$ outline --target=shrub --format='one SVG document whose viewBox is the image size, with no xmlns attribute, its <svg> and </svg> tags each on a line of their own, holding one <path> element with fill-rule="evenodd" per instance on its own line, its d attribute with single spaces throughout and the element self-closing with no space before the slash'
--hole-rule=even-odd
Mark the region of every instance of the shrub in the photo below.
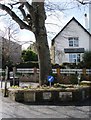
<svg viewBox="0 0 91 120">
<path fill-rule="evenodd" d="M 69 80 L 70 78 L 70 83 L 73 84 L 78 84 L 78 82 L 77 75 L 70 75 L 70 76 Z"/>
<path fill-rule="evenodd" d="M 39 68 L 39 66 L 37 62 L 32 62 L 28 61 L 30 62 L 23 62 L 19 64 L 16 65 L 17 68 L 35 68 L 33 67 Z"/>
</svg>

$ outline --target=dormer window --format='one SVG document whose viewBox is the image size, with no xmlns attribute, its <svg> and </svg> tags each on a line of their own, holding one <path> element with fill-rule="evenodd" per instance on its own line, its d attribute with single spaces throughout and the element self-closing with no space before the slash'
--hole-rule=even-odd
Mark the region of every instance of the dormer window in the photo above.
<svg viewBox="0 0 91 120">
<path fill-rule="evenodd" d="M 68 37 L 69 43 L 69 47 L 78 47 L 79 45 L 79 41 L 78 37 L 70 37 L 69 39 Z"/>
</svg>

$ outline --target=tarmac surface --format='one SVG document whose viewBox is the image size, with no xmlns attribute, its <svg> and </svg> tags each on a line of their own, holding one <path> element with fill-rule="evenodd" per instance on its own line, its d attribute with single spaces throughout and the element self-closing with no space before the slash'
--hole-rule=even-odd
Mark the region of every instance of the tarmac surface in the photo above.
<svg viewBox="0 0 91 120">
<path fill-rule="evenodd" d="M 36 120 L 41 120 L 41 117 L 44 120 L 45 117 L 46 119 L 47 120 L 57 120 L 59 118 L 60 118 L 59 120 L 61 120 L 61 118 L 67 120 L 68 119 L 73 120 L 77 118 L 78 119 L 91 120 L 90 117 L 91 119 L 91 101 L 90 99 L 83 101 L 85 102 L 73 103 L 68 103 L 52 104 L 26 104 L 15 102 L 11 100 L 7 97 L 3 97 L 2 93 L 1 92 L 0 90 L 0 118 L 17 118 L 14 120 L 21 118 L 22 118 L 21 120 L 24 118 L 29 118 L 31 120 L 33 118 L 38 119 Z"/>
</svg>

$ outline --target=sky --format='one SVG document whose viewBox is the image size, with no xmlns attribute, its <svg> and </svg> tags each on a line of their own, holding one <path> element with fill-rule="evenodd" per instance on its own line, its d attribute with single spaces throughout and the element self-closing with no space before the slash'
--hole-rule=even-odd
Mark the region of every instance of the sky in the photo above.
<svg viewBox="0 0 91 120">
<path fill-rule="evenodd" d="M 84 27 L 85 21 L 84 23 L 85 19 L 84 21 L 84 15 L 86 12 L 89 20 L 89 17 L 88 6 L 82 6 L 81 8 L 80 4 L 75 4 L 75 6 L 74 8 L 74 4 L 69 4 L 69 1 L 73 1 L 72 0 L 61 0 L 61 2 L 63 1 L 63 4 L 59 4 L 61 3 L 59 2 L 60 0 L 55 0 L 57 1 L 55 2 L 63 7 L 65 2 L 66 2 L 65 6 L 69 7 L 67 8 L 72 8 L 74 9 L 65 10 L 61 12 L 60 10 L 60 13 L 57 9 L 54 13 L 54 11 L 51 11 L 51 12 L 47 10 L 46 13 L 47 14 L 46 27 L 48 34 L 48 39 L 49 47 L 51 47 L 51 41 L 55 36 L 72 17 L 75 17 Z M 18 36 L 18 41 L 20 41 L 20 45 L 21 43 L 23 49 L 25 49 L 31 44 L 35 41 L 35 39 L 34 34 L 27 30 L 20 30 L 18 34 L 19 38 Z M 0 27 L 2 30 L 3 32 L 4 28 L 3 26 L 7 26 L 1 17 L 0 18 L 0 23 L 1 23 Z M 55 3 L 54 0 L 49 0 L 53 2 L 53 4 Z M 52 12 L 52 16 L 51 14 Z"/>
<path fill-rule="evenodd" d="M 54 16 L 49 17 L 46 21 L 46 22 L 49 21 L 50 21 L 59 25 L 61 27 L 58 27 L 54 25 L 48 25 L 51 27 L 46 26 L 48 31 L 49 29 L 55 31 L 55 34 L 54 35 L 50 35 L 52 36 L 47 40 L 49 40 L 49 44 L 51 47 L 51 39 L 53 39 L 53 38 L 57 33 L 58 35 L 58 33 L 65 25 L 65 23 L 66 25 L 68 21 L 69 23 L 70 18 L 71 20 L 73 16 L 74 17 L 85 27 L 85 19 L 84 15 L 86 12 L 88 20 L 89 18 L 89 10 L 87 5 L 85 6 L 80 6 L 80 4 L 75 5 L 75 8 L 73 4 L 70 5 L 69 3 L 69 8 L 71 8 L 72 6 L 73 9 L 66 10 L 62 12 L 57 12 L 59 11 L 56 12 L 58 16 L 58 18 L 57 18 Z M 73 1 L 71 0 L 63 0 L 64 2 L 67 1 L 68 2 L 69 1 Z M 58 4 L 60 4 L 59 1 Z"/>
</svg>

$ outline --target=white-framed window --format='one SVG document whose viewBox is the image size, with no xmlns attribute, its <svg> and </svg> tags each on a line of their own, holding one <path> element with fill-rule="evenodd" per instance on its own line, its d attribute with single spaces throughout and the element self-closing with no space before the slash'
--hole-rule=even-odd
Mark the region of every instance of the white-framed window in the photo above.
<svg viewBox="0 0 91 120">
<path fill-rule="evenodd" d="M 70 37 L 68 38 L 69 42 L 69 47 L 78 47 L 79 45 L 79 38 L 77 37 Z"/>
<path fill-rule="evenodd" d="M 80 54 L 76 53 L 70 53 L 69 56 L 69 62 L 72 63 L 79 63 L 80 61 Z"/>
</svg>

